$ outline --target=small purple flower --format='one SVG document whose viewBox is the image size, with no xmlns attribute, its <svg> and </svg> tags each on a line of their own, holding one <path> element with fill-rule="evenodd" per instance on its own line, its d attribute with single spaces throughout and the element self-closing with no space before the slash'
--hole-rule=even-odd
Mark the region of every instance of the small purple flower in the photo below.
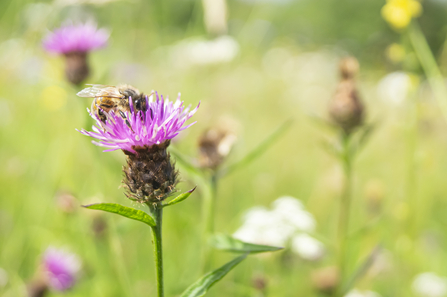
<svg viewBox="0 0 447 297">
<path fill-rule="evenodd" d="M 84 24 L 81 23 L 77 24 L 68 24 L 57 29 L 46 37 L 43 42 L 44 48 L 49 52 L 60 54 L 67 54 L 73 52 L 85 53 L 98 48 L 105 46 L 109 37 L 109 32 L 105 29 L 97 29 L 97 25 L 91 21 Z"/>
<path fill-rule="evenodd" d="M 96 145 L 105 147 L 110 149 L 104 151 L 111 151 L 119 149 L 135 154 L 137 153 L 135 148 L 149 147 L 156 144 L 160 144 L 175 137 L 181 131 L 189 127 L 196 122 L 183 126 L 188 119 L 196 112 L 200 104 L 193 110 L 189 112 L 190 106 L 184 109 L 183 101 L 180 101 L 180 94 L 175 102 L 171 102 L 168 98 L 164 99 L 155 93 L 156 100 L 153 95 L 146 97 L 146 111 L 136 111 L 133 106 L 131 98 L 129 98 L 130 108 L 130 112 L 125 112 L 126 119 L 118 115 L 111 111 L 108 113 L 104 112 L 107 116 L 105 123 L 101 121 L 97 115 L 89 111 L 92 117 L 97 121 L 97 125 L 92 127 L 94 132 L 90 132 L 83 129 L 80 132 L 85 135 L 95 138 L 100 141 L 91 141 Z"/>
<path fill-rule="evenodd" d="M 76 280 L 76 276 L 80 269 L 81 263 L 78 257 L 74 254 L 69 253 L 52 247 L 49 247 L 46 251 L 43 258 L 43 264 L 46 274 L 48 286 L 58 291 L 63 291 L 67 290 L 73 286 Z"/>
</svg>

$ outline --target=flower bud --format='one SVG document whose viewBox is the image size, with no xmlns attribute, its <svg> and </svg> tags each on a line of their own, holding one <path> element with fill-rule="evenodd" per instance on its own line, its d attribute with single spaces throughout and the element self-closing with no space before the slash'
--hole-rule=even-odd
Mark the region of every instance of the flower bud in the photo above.
<svg viewBox="0 0 447 297">
<path fill-rule="evenodd" d="M 334 96 L 329 105 L 329 113 L 333 121 L 348 135 L 356 128 L 362 125 L 364 116 L 364 107 L 359 97 L 354 77 L 358 70 L 358 62 L 353 58 L 346 58 L 340 62 L 340 68 L 341 80 L 338 85 Z"/>
<path fill-rule="evenodd" d="M 200 166 L 204 168 L 216 169 L 223 162 L 230 152 L 233 145 L 236 139 L 236 136 L 228 131 L 221 130 L 215 129 L 209 129 L 202 134 L 199 140 L 199 152 L 200 150 L 199 160 Z"/>
<path fill-rule="evenodd" d="M 66 63 L 65 68 L 65 72 L 67 80 L 73 84 L 78 85 L 85 80 L 88 76 L 90 72 L 87 60 L 87 52 L 70 52 L 65 54 L 65 61 Z"/>
<path fill-rule="evenodd" d="M 170 195 L 174 190 L 177 183 L 178 173 L 170 159 L 170 154 L 166 151 L 171 141 L 167 140 L 160 144 L 156 145 L 141 147 L 134 147 L 136 154 L 124 151 L 127 156 L 127 165 L 122 169 L 125 175 L 123 182 L 127 190 L 126 195 L 130 199 L 145 203 L 149 202 L 156 203 L 162 201 Z"/>
<path fill-rule="evenodd" d="M 339 64 L 339 68 L 340 74 L 342 79 L 354 79 L 354 78 L 357 74 L 359 70 L 359 64 L 356 58 L 352 57 L 348 57 L 343 59 L 342 59 Z"/>
<path fill-rule="evenodd" d="M 313 272 L 311 277 L 312 283 L 315 289 L 320 292 L 329 295 L 335 292 L 339 284 L 340 278 L 339 272 L 337 267 L 333 266 L 328 266 L 330 267 L 325 267 L 317 270 Z"/>
<path fill-rule="evenodd" d="M 27 286 L 27 292 L 29 297 L 41 297 L 45 296 L 48 291 L 48 286 L 45 281 L 36 279 L 36 280 L 30 282 Z"/>
</svg>

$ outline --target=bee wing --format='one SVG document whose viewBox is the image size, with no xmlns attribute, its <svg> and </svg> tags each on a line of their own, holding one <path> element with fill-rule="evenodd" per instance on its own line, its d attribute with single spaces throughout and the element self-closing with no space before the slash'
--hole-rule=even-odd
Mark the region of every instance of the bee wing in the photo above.
<svg viewBox="0 0 447 297">
<path fill-rule="evenodd" d="M 117 90 L 116 87 L 112 86 L 95 84 L 88 84 L 92 86 L 88 88 L 86 88 L 77 93 L 77 96 L 91 98 L 96 97 L 99 95 L 107 97 L 113 97 L 120 98 L 121 96 Z"/>
</svg>

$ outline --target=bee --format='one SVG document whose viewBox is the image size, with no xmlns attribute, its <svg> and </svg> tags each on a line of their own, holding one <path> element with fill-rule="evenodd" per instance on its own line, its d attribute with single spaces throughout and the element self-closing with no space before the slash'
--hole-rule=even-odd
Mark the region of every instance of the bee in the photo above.
<svg viewBox="0 0 447 297">
<path fill-rule="evenodd" d="M 77 96 L 81 97 L 94 98 L 91 107 L 93 113 L 96 114 L 103 123 L 107 120 L 107 116 L 104 112 L 108 113 L 112 110 L 115 114 L 119 114 L 123 119 L 126 119 L 126 123 L 130 128 L 130 125 L 126 118 L 125 111 L 130 112 L 130 107 L 129 98 L 131 98 L 135 110 L 140 111 L 146 111 L 146 102 L 145 98 L 146 96 L 134 87 L 126 84 L 116 86 L 112 86 L 95 84 L 91 84 L 90 86 L 77 93 Z"/>
</svg>

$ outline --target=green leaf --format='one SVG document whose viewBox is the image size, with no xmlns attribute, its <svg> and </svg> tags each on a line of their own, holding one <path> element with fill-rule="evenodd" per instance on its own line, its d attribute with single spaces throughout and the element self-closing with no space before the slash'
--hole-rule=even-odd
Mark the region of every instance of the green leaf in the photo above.
<svg viewBox="0 0 447 297">
<path fill-rule="evenodd" d="M 170 206 L 178 203 L 186 199 L 193 193 L 196 188 L 195 186 L 192 190 L 186 192 L 181 194 L 167 203 L 163 205 L 163 207 Z"/>
<path fill-rule="evenodd" d="M 140 221 L 152 227 L 157 226 L 154 220 L 151 216 L 144 212 L 144 211 L 128 207 L 119 204 L 111 203 L 95 203 L 97 204 L 83 205 L 83 207 L 90 209 L 100 210 L 117 214 L 135 220 Z"/>
<path fill-rule="evenodd" d="M 217 282 L 223 278 L 226 274 L 247 257 L 248 253 L 246 253 L 236 258 L 217 269 L 208 273 L 189 287 L 184 291 L 181 297 L 198 297 L 203 296 L 207 293 L 208 289 L 214 285 Z"/>
<path fill-rule="evenodd" d="M 283 135 L 292 124 L 293 120 L 289 119 L 284 123 L 274 132 L 258 146 L 244 157 L 244 158 L 237 162 L 221 170 L 218 175 L 221 177 L 229 174 L 247 165 L 259 157 L 273 145 L 279 137 Z"/>
<path fill-rule="evenodd" d="M 345 286 L 344 286 L 342 291 L 343 295 L 347 293 L 356 283 L 357 281 L 363 277 L 379 255 L 381 251 L 382 250 L 381 245 L 377 245 L 363 262 L 357 269 L 350 278 Z"/>
<path fill-rule="evenodd" d="M 247 253 L 245 252 L 254 253 L 271 252 L 283 249 L 283 247 L 279 247 L 263 245 L 259 245 L 250 243 L 247 243 L 231 237 L 223 234 L 219 234 L 214 236 L 211 240 L 211 245 L 216 249 L 234 252 L 240 252 Z"/>
</svg>

